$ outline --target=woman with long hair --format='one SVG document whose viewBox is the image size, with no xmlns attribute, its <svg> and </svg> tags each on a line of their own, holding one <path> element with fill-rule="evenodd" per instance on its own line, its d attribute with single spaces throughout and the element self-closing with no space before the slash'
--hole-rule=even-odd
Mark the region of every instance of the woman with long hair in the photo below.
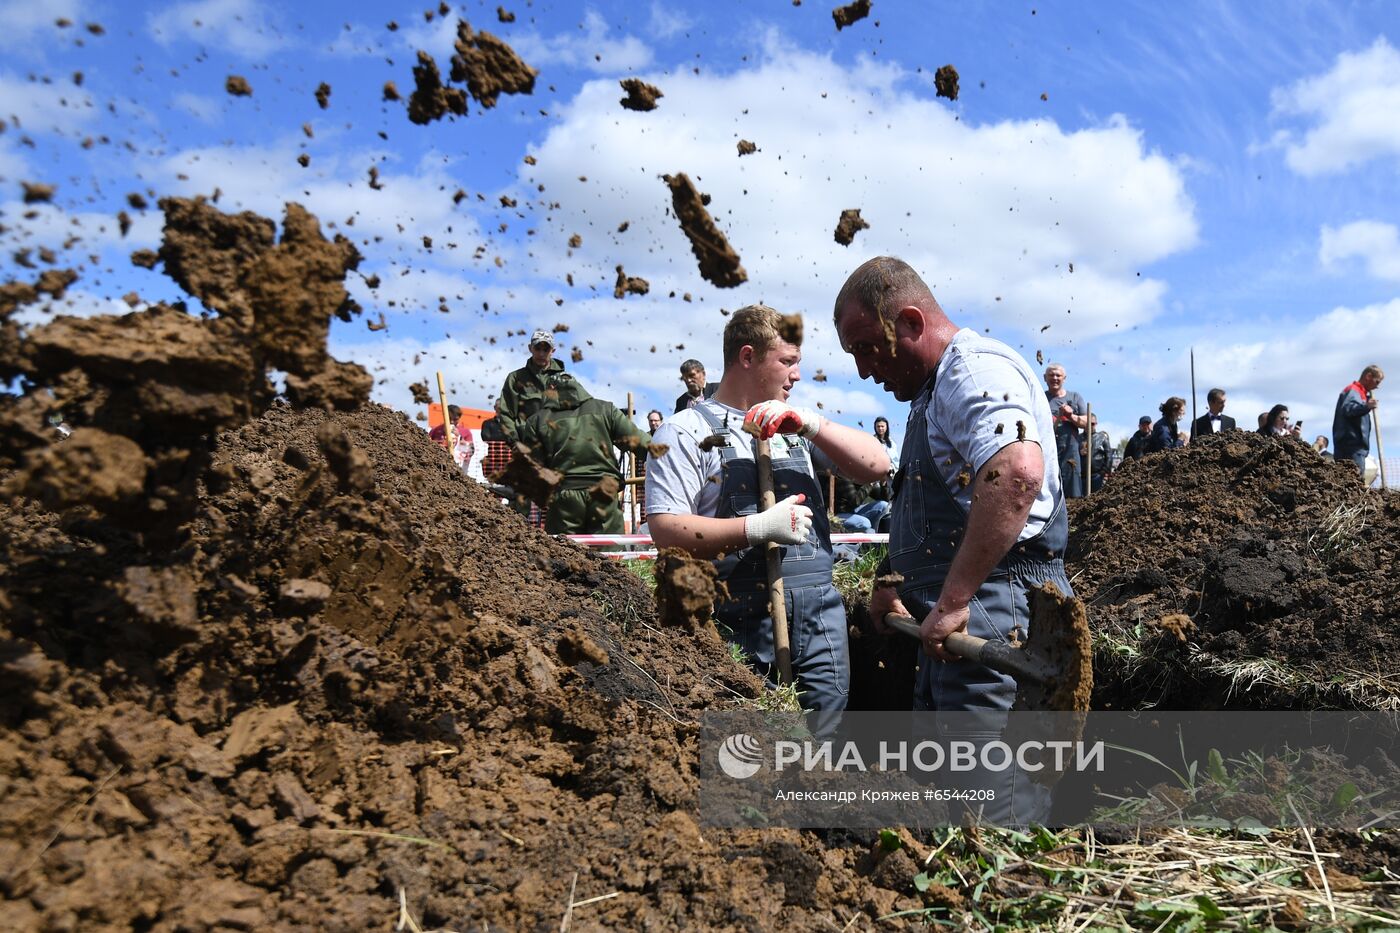
<svg viewBox="0 0 1400 933">
<path fill-rule="evenodd" d="M 1286 436 L 1301 437 L 1301 423 L 1290 426 L 1288 406 L 1281 404 L 1277 404 L 1272 407 L 1267 415 L 1263 425 L 1259 428 L 1258 433 L 1273 437 L 1282 437 Z"/>
<path fill-rule="evenodd" d="M 1151 453 L 1182 447 L 1183 443 L 1177 426 L 1187 410 L 1185 400 L 1180 397 L 1170 397 L 1158 407 L 1162 417 L 1154 424 L 1151 437 L 1147 445 L 1147 452 Z"/>
</svg>

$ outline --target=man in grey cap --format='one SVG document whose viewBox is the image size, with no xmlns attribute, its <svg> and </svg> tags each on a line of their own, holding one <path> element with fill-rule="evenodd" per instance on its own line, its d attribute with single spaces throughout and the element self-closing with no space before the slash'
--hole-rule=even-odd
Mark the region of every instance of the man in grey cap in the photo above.
<svg viewBox="0 0 1400 933">
<path fill-rule="evenodd" d="M 553 358 L 556 344 L 552 333 L 538 328 L 532 334 L 529 345 L 530 358 L 523 367 L 510 373 L 506 379 L 495 405 L 498 423 L 508 442 L 513 445 L 519 440 L 519 427 L 544 405 L 544 395 L 550 376 L 565 371 L 562 362 Z"/>
</svg>

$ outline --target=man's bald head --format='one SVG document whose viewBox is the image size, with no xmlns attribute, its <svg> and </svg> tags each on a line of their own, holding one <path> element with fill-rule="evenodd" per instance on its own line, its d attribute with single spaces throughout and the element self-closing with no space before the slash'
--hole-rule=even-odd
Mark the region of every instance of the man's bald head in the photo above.
<svg viewBox="0 0 1400 933">
<path fill-rule="evenodd" d="M 849 276 L 836 298 L 834 309 L 834 323 L 839 324 L 843 311 L 851 308 L 877 313 L 882 320 L 891 321 L 903 307 L 915 306 L 928 313 L 942 312 L 927 285 L 913 268 L 898 258 L 882 256 L 867 260 Z"/>
</svg>

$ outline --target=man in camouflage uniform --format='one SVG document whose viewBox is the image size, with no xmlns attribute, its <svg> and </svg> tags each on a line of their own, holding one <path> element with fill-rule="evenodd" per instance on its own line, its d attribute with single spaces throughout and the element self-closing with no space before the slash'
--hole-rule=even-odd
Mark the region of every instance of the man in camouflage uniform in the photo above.
<svg viewBox="0 0 1400 933">
<path fill-rule="evenodd" d="M 564 479 L 549 503 L 544 529 L 551 534 L 621 534 L 625 528 L 618 500 L 623 478 L 615 459 L 613 448 L 645 449 L 649 439 L 613 403 L 592 397 L 571 375 L 562 372 L 551 374 L 543 396 L 543 407 L 520 426 L 519 439 L 544 466 L 564 474 Z"/>
<path fill-rule="evenodd" d="M 535 330 L 531 337 L 529 347 L 531 356 L 526 365 L 508 375 L 495 405 L 497 421 L 509 444 L 517 443 L 521 426 L 542 407 L 544 394 L 550 377 L 564 371 L 563 362 L 553 359 L 555 347 L 554 337 L 549 331 Z"/>
</svg>

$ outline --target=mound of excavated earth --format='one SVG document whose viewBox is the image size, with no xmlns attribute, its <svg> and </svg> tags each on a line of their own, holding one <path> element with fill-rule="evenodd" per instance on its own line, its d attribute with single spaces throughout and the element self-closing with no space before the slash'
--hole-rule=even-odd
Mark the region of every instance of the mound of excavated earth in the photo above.
<svg viewBox="0 0 1400 933">
<path fill-rule="evenodd" d="M 1400 703 L 1393 641 L 1400 624 L 1395 582 L 1400 572 L 1400 496 L 1365 490 L 1352 468 L 1318 456 L 1308 444 L 1243 432 L 1195 439 L 1188 447 L 1130 462 L 1109 478 L 1102 491 L 1073 505 L 1069 561 L 1076 592 L 1086 600 L 1097 636 L 1096 707 L 1129 708 L 1396 708 Z"/>
</svg>

